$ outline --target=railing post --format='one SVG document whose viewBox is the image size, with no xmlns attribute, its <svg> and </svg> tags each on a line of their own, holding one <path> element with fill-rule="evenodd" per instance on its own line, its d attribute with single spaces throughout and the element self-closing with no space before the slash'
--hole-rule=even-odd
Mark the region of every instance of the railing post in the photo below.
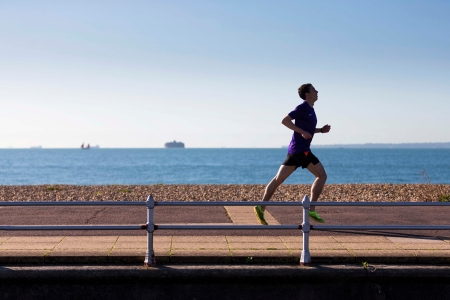
<svg viewBox="0 0 450 300">
<path fill-rule="evenodd" d="M 302 225 L 303 239 L 303 248 L 301 253 L 300 264 L 303 265 L 309 265 L 311 262 L 311 258 L 309 248 L 309 236 L 310 228 L 309 215 L 310 201 L 309 196 L 305 195 L 302 201 L 303 213 L 303 221 Z"/>
<path fill-rule="evenodd" d="M 152 196 L 153 195 L 149 195 L 146 201 L 147 213 L 147 225 L 146 223 L 147 231 L 147 248 L 146 255 L 144 263 L 144 266 L 148 267 L 155 266 L 156 264 L 155 255 L 153 245 L 153 233 L 155 228 L 154 223 L 154 210 L 155 202 Z"/>
</svg>

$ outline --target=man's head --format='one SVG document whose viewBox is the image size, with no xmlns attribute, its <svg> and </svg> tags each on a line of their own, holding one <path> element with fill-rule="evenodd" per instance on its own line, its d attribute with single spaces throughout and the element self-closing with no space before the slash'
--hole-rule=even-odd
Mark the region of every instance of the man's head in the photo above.
<svg viewBox="0 0 450 300">
<path fill-rule="evenodd" d="M 315 101 L 318 99 L 318 91 L 309 83 L 301 85 L 298 89 L 298 93 L 301 99 L 308 101 L 308 100 Z"/>
</svg>

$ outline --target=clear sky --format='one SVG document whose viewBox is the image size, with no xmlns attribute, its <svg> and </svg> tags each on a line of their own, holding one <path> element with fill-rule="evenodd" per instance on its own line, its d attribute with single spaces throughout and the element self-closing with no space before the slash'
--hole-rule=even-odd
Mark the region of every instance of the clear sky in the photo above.
<svg viewBox="0 0 450 300">
<path fill-rule="evenodd" d="M 162 147 L 164 143 L 176 139 L 191 147 L 279 147 L 288 145 L 292 132 L 281 124 L 281 119 L 302 102 L 296 89 L 303 83 L 312 83 L 320 93 L 315 108 L 319 125 L 331 124 L 331 133 L 316 135 L 312 144 L 450 142 L 450 1 L 243 1 L 211 1 L 0 1 L 0 147 L 26 148 L 37 145 L 47 148 L 75 148 L 83 142 L 102 147 Z"/>
</svg>

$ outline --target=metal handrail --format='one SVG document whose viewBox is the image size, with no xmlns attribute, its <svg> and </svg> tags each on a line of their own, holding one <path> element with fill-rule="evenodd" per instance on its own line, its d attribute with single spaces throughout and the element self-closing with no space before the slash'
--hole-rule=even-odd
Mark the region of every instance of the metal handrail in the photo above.
<svg viewBox="0 0 450 300">
<path fill-rule="evenodd" d="M 217 229 L 264 229 L 268 230 L 273 229 L 300 229 L 303 233 L 303 247 L 300 259 L 300 264 L 307 265 L 311 263 L 311 258 L 309 248 L 309 234 L 310 230 L 406 230 L 450 230 L 450 225 L 432 225 L 428 226 L 408 225 L 354 225 L 350 226 L 344 225 L 311 225 L 309 221 L 309 208 L 312 206 L 432 206 L 450 206 L 450 203 L 442 202 L 311 202 L 306 194 L 301 202 L 271 202 L 251 201 L 239 202 L 217 201 L 199 202 L 189 201 L 185 202 L 175 201 L 155 201 L 150 195 L 147 200 L 148 214 L 153 221 L 153 208 L 156 206 L 254 206 L 258 205 L 271 206 L 303 206 L 303 223 L 300 225 L 268 225 L 264 226 L 258 225 L 188 225 L 183 224 L 175 225 L 156 225 L 151 222 L 147 223 L 149 246 L 148 250 L 146 254 L 145 265 L 149 266 L 155 264 L 154 253 L 152 246 L 153 231 L 159 229 L 186 230 L 190 229 L 194 230 Z"/>
<path fill-rule="evenodd" d="M 262 229 L 267 230 L 290 229 L 301 229 L 303 225 L 293 225 L 289 224 L 281 225 L 268 225 L 263 227 L 260 225 L 188 225 L 190 224 L 182 225 L 169 225 L 166 224 L 162 225 L 155 225 L 155 230 L 160 229 L 171 230 L 175 229 L 182 230 L 237 230 L 260 230 Z"/>
<path fill-rule="evenodd" d="M 449 206 L 450 204 L 450 203 L 442 202 L 314 202 L 310 205 L 317 206 Z"/>
<path fill-rule="evenodd" d="M 326 231 L 331 230 L 450 230 L 450 225 L 426 225 L 422 226 L 414 225 L 311 225 L 311 229 L 316 230 L 322 230 Z"/>
<path fill-rule="evenodd" d="M 272 202 L 250 201 L 233 202 L 223 201 L 216 201 L 210 200 L 207 202 L 199 202 L 187 201 L 183 202 L 179 201 L 155 201 L 155 206 L 255 206 L 259 205 L 268 206 L 303 206 L 302 202 Z M 311 205 L 316 206 L 449 206 L 450 203 L 442 202 L 311 202 Z"/>
<path fill-rule="evenodd" d="M 12 231 L 25 230 L 33 231 L 40 230 L 48 231 L 55 230 L 137 230 L 146 229 L 146 225 L 0 225 L 0 230 L 8 230 Z"/>
<path fill-rule="evenodd" d="M 0 206 L 145 206 L 146 204 L 145 202 L 131 201 L 83 201 L 79 202 L 71 201 L 46 201 L 48 202 L 40 201 L 28 201 L 26 202 L 0 202 Z"/>
<path fill-rule="evenodd" d="M 191 201 L 180 202 L 182 201 L 155 201 L 155 206 L 255 206 L 259 205 L 270 206 L 302 206 L 302 202 L 272 202 L 250 201 L 233 202 L 223 201 L 209 201 L 205 202 L 199 201 L 195 202 Z"/>
</svg>

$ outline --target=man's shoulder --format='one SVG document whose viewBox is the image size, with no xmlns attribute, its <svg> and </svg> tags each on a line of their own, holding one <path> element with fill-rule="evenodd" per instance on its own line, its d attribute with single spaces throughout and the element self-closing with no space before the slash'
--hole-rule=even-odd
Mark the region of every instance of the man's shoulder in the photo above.
<svg viewBox="0 0 450 300">
<path fill-rule="evenodd" d="M 300 104 L 296 106 L 298 107 L 295 107 L 294 111 L 296 111 L 298 113 L 307 113 L 309 111 L 308 108 L 308 103 L 306 103 L 306 101 Z"/>
<path fill-rule="evenodd" d="M 307 106 L 306 108 L 307 103 L 306 101 L 302 103 L 295 107 L 294 111 L 302 111 L 307 110 Z"/>
</svg>

